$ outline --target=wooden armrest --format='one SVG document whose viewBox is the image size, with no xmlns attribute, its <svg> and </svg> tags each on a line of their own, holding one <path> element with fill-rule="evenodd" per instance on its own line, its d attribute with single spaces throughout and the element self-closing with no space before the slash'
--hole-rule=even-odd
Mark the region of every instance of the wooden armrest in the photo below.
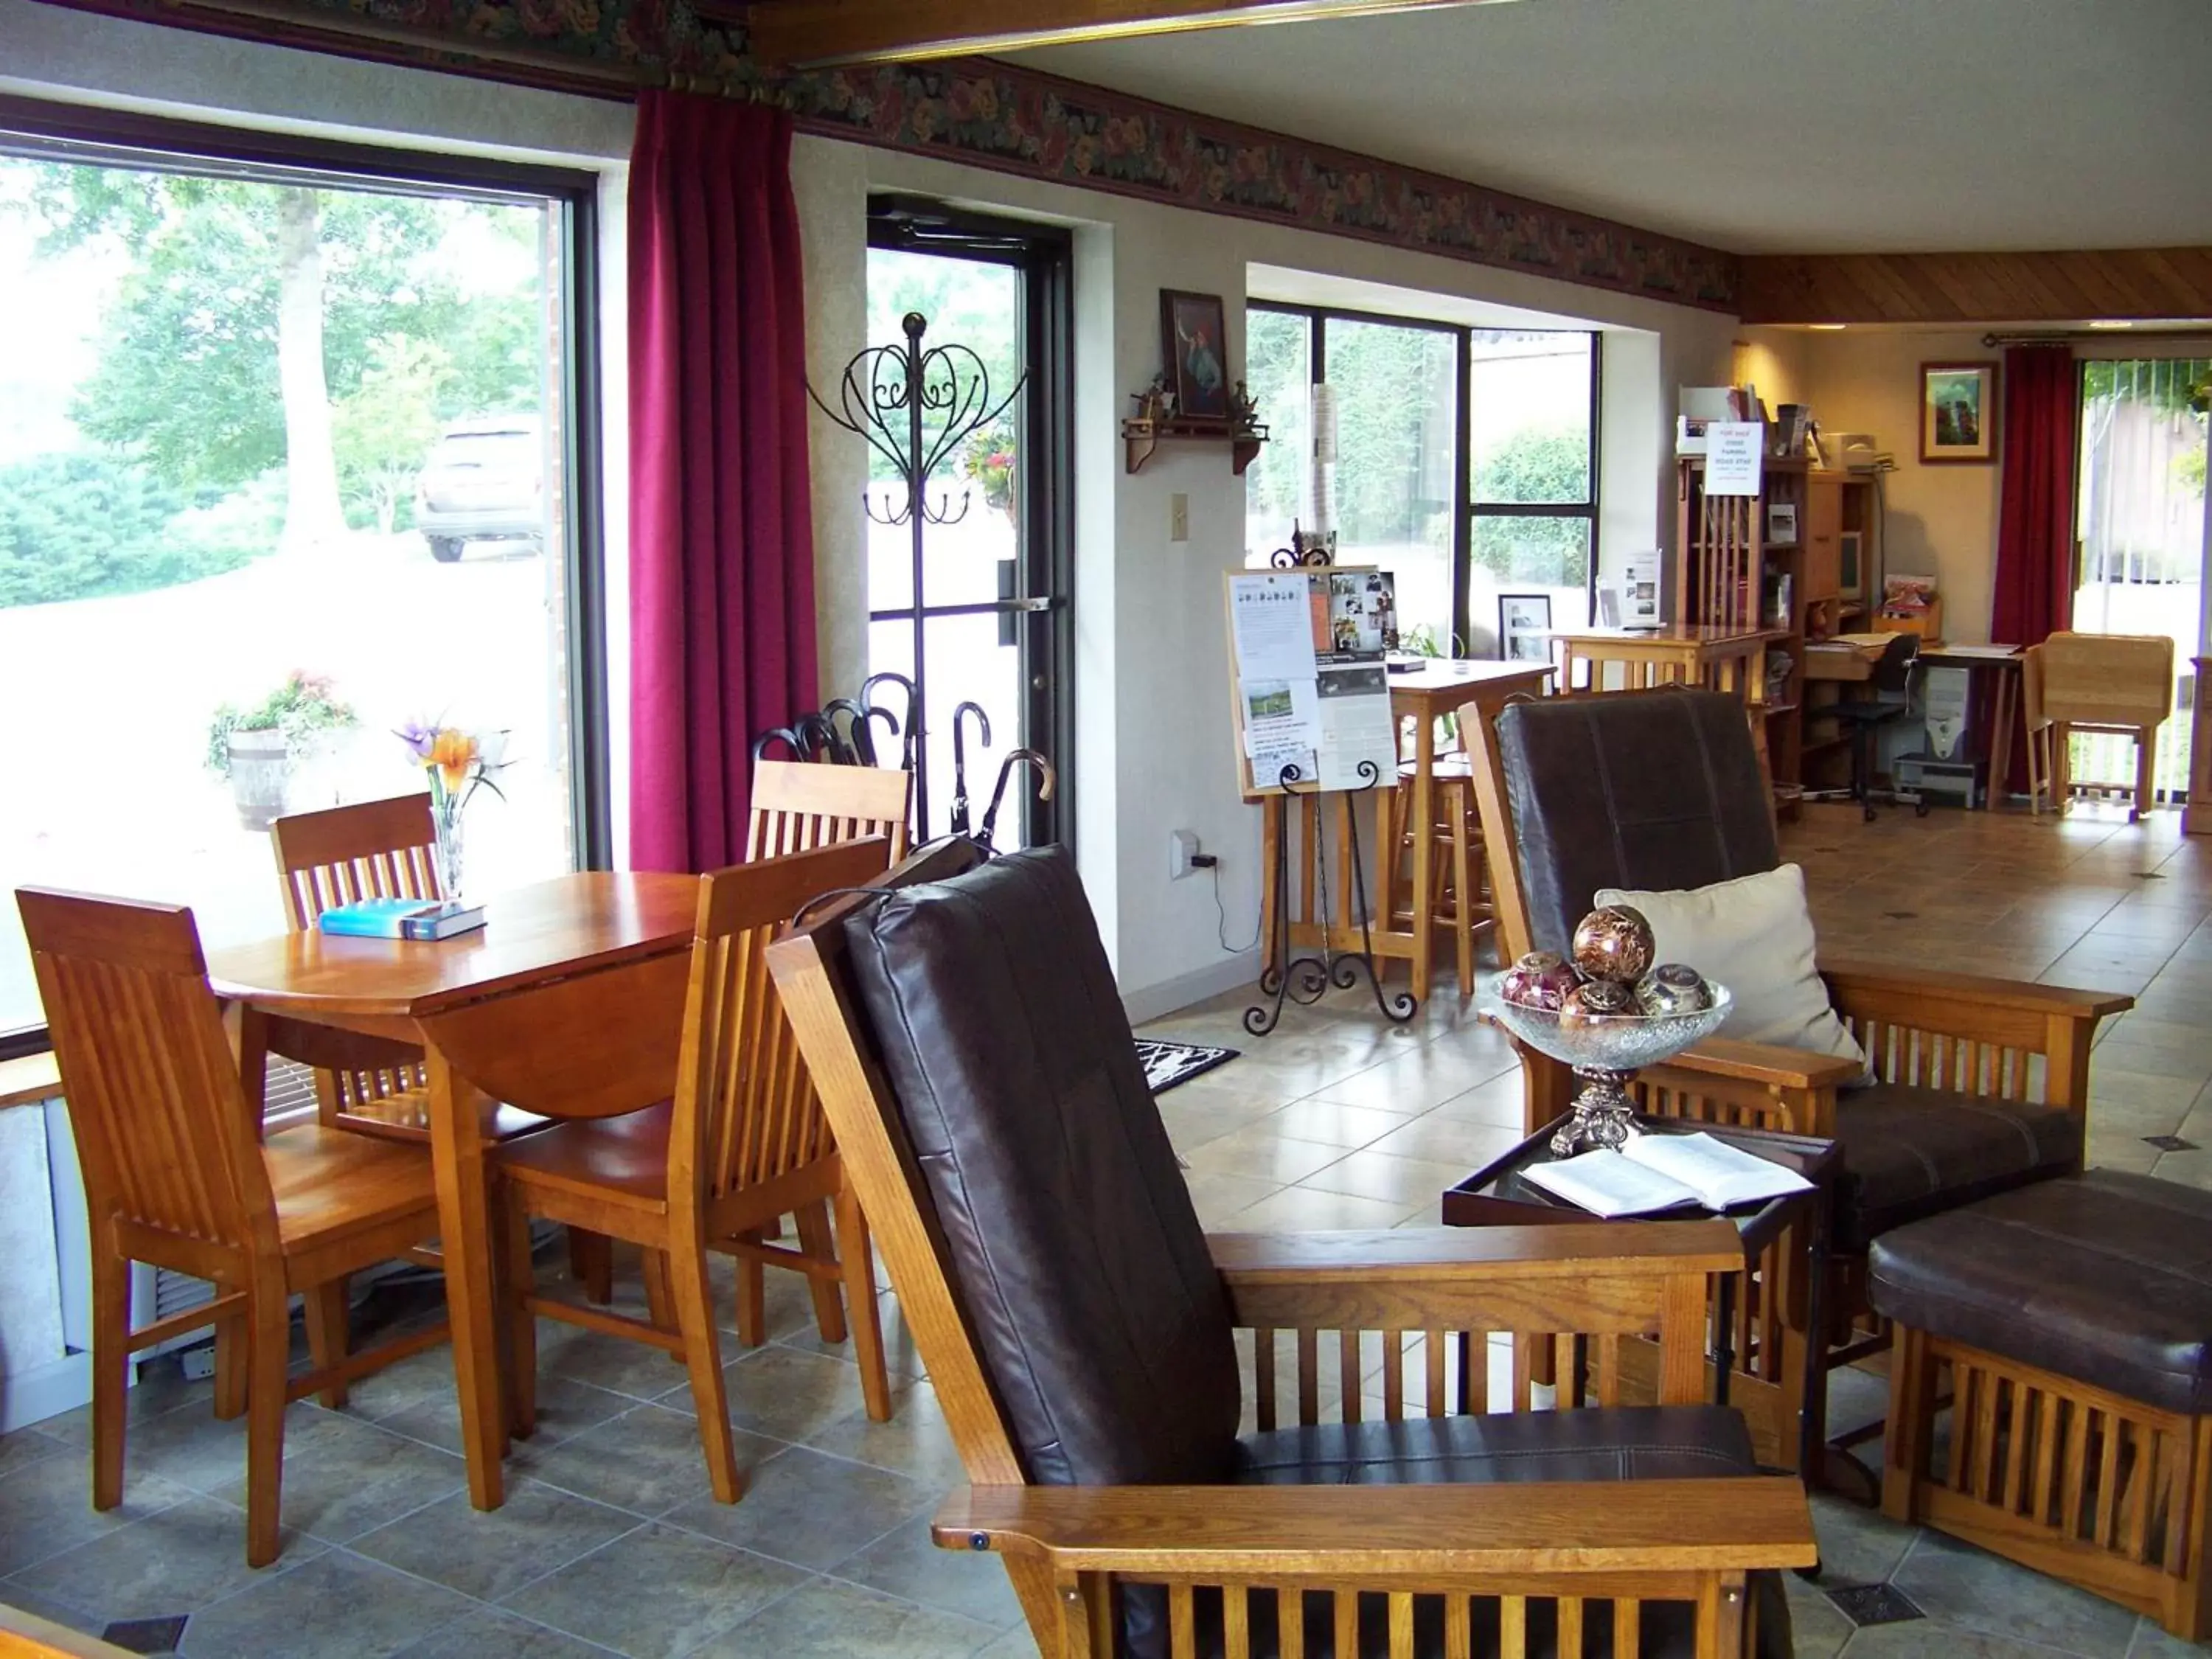
<svg viewBox="0 0 2212 1659">
<path fill-rule="evenodd" d="M 1841 1001 L 1855 993 L 1879 994 L 1887 997 L 1924 995 L 2047 1016 L 2093 1018 L 2124 1012 L 2135 1005 L 2132 995 L 1934 970 L 1905 969 L 1881 965 L 1824 962 L 1819 967 L 1832 994 Z"/>
<path fill-rule="evenodd" d="M 1663 1063 L 1668 1066 L 1787 1089 L 1807 1091 L 1833 1089 L 1858 1077 L 1864 1070 L 1863 1064 L 1845 1057 L 1821 1054 L 1795 1048 L 1711 1037 Z"/>
<path fill-rule="evenodd" d="M 1479 1577 L 1537 1574 L 1728 1571 L 1814 1565 L 1819 1557 L 1803 1487 L 1788 1476 L 1480 1486 L 1329 1486 L 967 1487 L 950 1493 L 932 1525 L 939 1547 L 1050 1558 L 1055 1570 L 1194 1578 L 1201 1581 Z"/>
<path fill-rule="evenodd" d="M 1517 1226 L 1402 1228 L 1376 1231 L 1208 1234 L 1215 1265 L 1231 1288 L 1284 1285 L 1398 1285 L 1477 1282 L 1492 1278 L 1576 1279 L 1598 1271 L 1617 1277 L 1739 1271 L 1744 1267 L 1741 1238 L 1731 1222 L 1713 1220 L 1644 1223 L 1629 1231 L 1602 1222 Z"/>
</svg>

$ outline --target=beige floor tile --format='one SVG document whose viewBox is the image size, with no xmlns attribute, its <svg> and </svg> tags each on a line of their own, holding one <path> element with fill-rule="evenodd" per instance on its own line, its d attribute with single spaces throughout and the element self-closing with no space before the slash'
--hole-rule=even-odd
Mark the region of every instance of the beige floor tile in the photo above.
<svg viewBox="0 0 2212 1659">
<path fill-rule="evenodd" d="M 1224 1231 L 1301 1231 L 1393 1228 L 1418 1206 L 1291 1186 L 1268 1196 L 1229 1219 Z"/>
<path fill-rule="evenodd" d="M 1362 1147 L 1410 1121 L 1413 1114 L 1349 1104 L 1318 1097 L 1297 1102 L 1255 1121 L 1253 1127 L 1273 1132 L 1285 1138 L 1352 1150 Z"/>
<path fill-rule="evenodd" d="M 1457 1183 L 1470 1171 L 1459 1164 L 1395 1156 L 1372 1151 L 1353 1152 L 1296 1183 L 1299 1188 L 1352 1195 L 1404 1206 L 1437 1202 L 1443 1190 Z"/>
<path fill-rule="evenodd" d="M 1462 1176 L 1502 1155 L 1523 1139 L 1518 1126 L 1508 1127 L 1477 1122 L 1430 1113 L 1371 1144 L 1368 1151 L 1389 1156 L 1462 1166 Z"/>
<path fill-rule="evenodd" d="M 1209 1231 L 1230 1230 L 1225 1224 L 1254 1204 L 1283 1188 L 1279 1183 L 1239 1176 L 1193 1172 L 1187 1178 L 1187 1185 L 1200 1224 Z"/>
<path fill-rule="evenodd" d="M 1468 1032 L 1442 1038 L 1430 1045 L 1317 1090 L 1319 1097 L 1342 1103 L 1409 1113 L 1424 1111 L 1516 1066 L 1515 1056 L 1503 1042 L 1480 1039 L 1482 1034 Z"/>
<path fill-rule="evenodd" d="M 1297 1181 L 1344 1156 L 1341 1146 L 1287 1139 L 1275 1133 L 1264 1120 L 1200 1146 L 1188 1157 L 1191 1174 L 1224 1174 L 1286 1184 Z"/>
</svg>

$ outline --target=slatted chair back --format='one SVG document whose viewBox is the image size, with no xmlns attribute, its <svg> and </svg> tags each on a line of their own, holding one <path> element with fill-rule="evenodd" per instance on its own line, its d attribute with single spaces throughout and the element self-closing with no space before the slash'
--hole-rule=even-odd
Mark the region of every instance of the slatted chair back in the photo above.
<svg viewBox="0 0 2212 1659">
<path fill-rule="evenodd" d="M 372 801 L 279 818 L 270 827 L 291 931 L 313 929 L 323 910 L 366 899 L 381 897 L 432 899 L 442 896 L 434 854 L 434 840 L 429 795 L 423 793 Z"/>
<path fill-rule="evenodd" d="M 775 857 L 854 840 L 885 836 L 890 842 L 886 867 L 905 856 L 912 775 L 899 769 L 763 760 L 755 765 L 746 856 L 749 861 Z"/>
<path fill-rule="evenodd" d="M 775 932 L 817 895 L 861 885 L 882 876 L 890 861 L 888 839 L 878 836 L 738 866 L 702 877 L 670 1140 L 670 1192 L 692 1194 L 702 1204 L 774 1184 L 834 1154 L 836 1148 L 816 1091 L 763 957 Z"/>
<path fill-rule="evenodd" d="M 253 1124 L 216 1000 L 210 988 L 194 917 L 191 909 L 27 887 L 16 897 L 62 1078 L 97 1243 L 142 1260 L 155 1238 L 159 1260 L 207 1277 L 236 1271 L 241 1254 L 276 1251 L 273 1200 Z"/>
<path fill-rule="evenodd" d="M 324 910 L 373 897 L 435 899 L 444 896 L 436 866 L 430 798 L 427 793 L 361 803 L 278 818 L 270 829 L 290 932 L 311 932 Z M 319 1066 L 314 1073 L 319 1116 L 326 1125 L 350 1120 L 374 1133 L 414 1134 L 413 1120 L 420 1115 L 407 1104 L 428 1089 L 427 1075 L 419 1060 L 395 1058 L 392 1064 Z"/>
</svg>

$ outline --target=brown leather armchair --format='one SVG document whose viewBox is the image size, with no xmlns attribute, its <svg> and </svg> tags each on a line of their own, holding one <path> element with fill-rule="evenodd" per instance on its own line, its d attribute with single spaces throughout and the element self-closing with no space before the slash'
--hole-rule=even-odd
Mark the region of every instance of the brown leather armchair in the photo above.
<svg viewBox="0 0 2212 1659">
<path fill-rule="evenodd" d="M 1868 1054 L 1875 1079 L 1863 1087 L 1856 1063 L 1789 1048 L 1716 1039 L 1640 1076 L 1637 1087 L 1646 1111 L 1834 1138 L 1843 1144 L 1845 1170 L 1834 1222 L 1844 1294 L 1829 1305 L 1861 1315 L 1865 1246 L 1890 1228 L 2081 1167 L 2090 1050 L 2098 1019 L 2132 1006 L 2127 996 L 1942 972 L 1853 965 L 1822 958 L 1820 966 L 1835 1011 Z M 1521 703 L 1499 710 L 1462 709 L 1494 890 L 1501 951 L 1506 960 L 1533 949 L 1563 950 L 1598 889 L 1686 890 L 1771 869 L 1781 861 L 1773 821 L 1741 699 L 1722 692 L 1669 689 Z M 1526 1120 L 1532 1131 L 1565 1110 L 1574 1087 L 1568 1068 L 1525 1049 Z M 1759 1390 L 1743 1398 L 1763 1451 L 1787 1458 L 1794 1434 L 1764 1432 Z M 1768 1356 L 1776 1411 L 1793 1410 L 1797 1394 L 1779 1348 Z M 1788 1267 L 1778 1260 L 1760 1279 L 1778 1291 Z M 1835 1364 L 1865 1352 L 1863 1342 L 1826 1356 Z"/>
<path fill-rule="evenodd" d="M 1734 1230 L 1717 1222 L 1208 1237 L 1201 1231 L 1141 1070 L 1085 896 L 1065 851 L 1048 848 L 983 864 L 964 843 L 940 843 L 890 874 L 879 896 L 844 899 L 768 952 L 781 993 L 972 1482 L 939 1512 L 938 1543 L 1002 1555 L 1042 1651 L 1051 1656 L 1310 1656 L 1575 1653 L 1622 1630 L 1618 1652 L 1788 1652 L 1788 1614 L 1768 1570 L 1813 1562 L 1809 1515 L 1796 1481 L 1757 1475 L 1741 1417 L 1701 1401 L 1706 1275 L 1741 1267 Z M 1595 1397 L 1540 1412 L 1524 1366 L 1490 1409 L 1490 1333 L 1585 1333 Z M 1659 1334 L 1657 1405 L 1622 1407 L 1623 1337 Z"/>
</svg>

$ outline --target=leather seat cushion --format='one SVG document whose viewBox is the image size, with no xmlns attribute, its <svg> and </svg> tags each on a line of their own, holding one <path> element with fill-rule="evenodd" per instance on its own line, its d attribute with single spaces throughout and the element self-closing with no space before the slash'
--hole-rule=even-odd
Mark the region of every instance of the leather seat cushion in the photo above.
<svg viewBox="0 0 2212 1659">
<path fill-rule="evenodd" d="M 1740 1414 L 1725 1407 L 1694 1407 L 1610 1408 L 1408 1419 L 1396 1423 L 1328 1424 L 1261 1432 L 1240 1441 L 1234 1479 L 1240 1485 L 1485 1484 L 1742 1476 L 1757 1472 L 1748 1432 Z M 1687 1603 L 1646 1602 L 1640 1610 L 1639 1651 L 1667 1659 L 1686 1659 L 1694 1650 L 1694 1623 Z M 1124 1651 L 1133 1659 L 1167 1653 L 1164 1595 L 1151 1586 L 1130 1586 L 1124 1593 Z M 1759 1574 L 1762 1654 L 1778 1659 L 1792 1650 L 1787 1607 L 1773 1574 Z M 1304 1607 L 1307 1653 L 1314 1659 L 1334 1659 L 1334 1598 L 1310 1593 Z M 1445 1653 L 1442 1601 L 1422 1595 L 1414 1603 L 1414 1652 L 1421 1659 L 1439 1659 Z M 1389 1652 L 1387 1600 L 1377 1595 L 1360 1597 L 1358 1654 L 1381 1659 Z M 1279 1651 L 1277 1598 L 1262 1593 L 1248 1602 L 1254 1656 L 1270 1659 Z M 1533 1600 L 1528 1605 L 1528 1653 L 1535 1659 L 1557 1652 L 1555 1603 Z M 1200 1591 L 1194 1608 L 1202 1653 L 1222 1653 L 1219 1595 Z M 1487 1598 L 1474 1603 L 1474 1652 L 1498 1652 L 1498 1605 Z M 1610 1602 L 1586 1606 L 1585 1652 L 1611 1650 Z"/>
<path fill-rule="evenodd" d="M 951 1274 L 1029 1477 L 1044 1485 L 1212 1484 L 1229 1477 L 1242 1400 L 1228 1301 L 1140 1063 L 1088 902 L 1068 853 L 1057 846 L 998 858 L 947 881 L 896 890 L 861 907 L 845 923 L 852 975 L 950 1259 Z"/>
<path fill-rule="evenodd" d="M 2179 1413 L 2197 1415 L 2212 1409 L 2212 1193 L 2139 1175 L 2099 1170 L 2022 1188 L 1889 1232 L 1875 1242 L 1869 1255 L 1869 1297 L 1876 1310 L 1907 1326 Z"/>
<path fill-rule="evenodd" d="M 1855 1254 L 1889 1231 L 2018 1187 L 2073 1173 L 2081 1165 L 2083 1116 L 2067 1109 L 1887 1084 L 1877 1084 L 1838 1096 L 1836 1111 L 1837 1138 L 1843 1146 L 1844 1165 L 1837 1212 L 1837 1247 Z"/>
<path fill-rule="evenodd" d="M 1239 1485 L 1357 1485 L 1488 1484 L 1739 1476 L 1757 1472 L 1747 1430 L 1741 1413 L 1723 1407 L 1680 1406 L 1607 1408 L 1408 1418 L 1400 1421 L 1296 1426 L 1255 1434 L 1240 1440 L 1234 1480 Z"/>
</svg>

